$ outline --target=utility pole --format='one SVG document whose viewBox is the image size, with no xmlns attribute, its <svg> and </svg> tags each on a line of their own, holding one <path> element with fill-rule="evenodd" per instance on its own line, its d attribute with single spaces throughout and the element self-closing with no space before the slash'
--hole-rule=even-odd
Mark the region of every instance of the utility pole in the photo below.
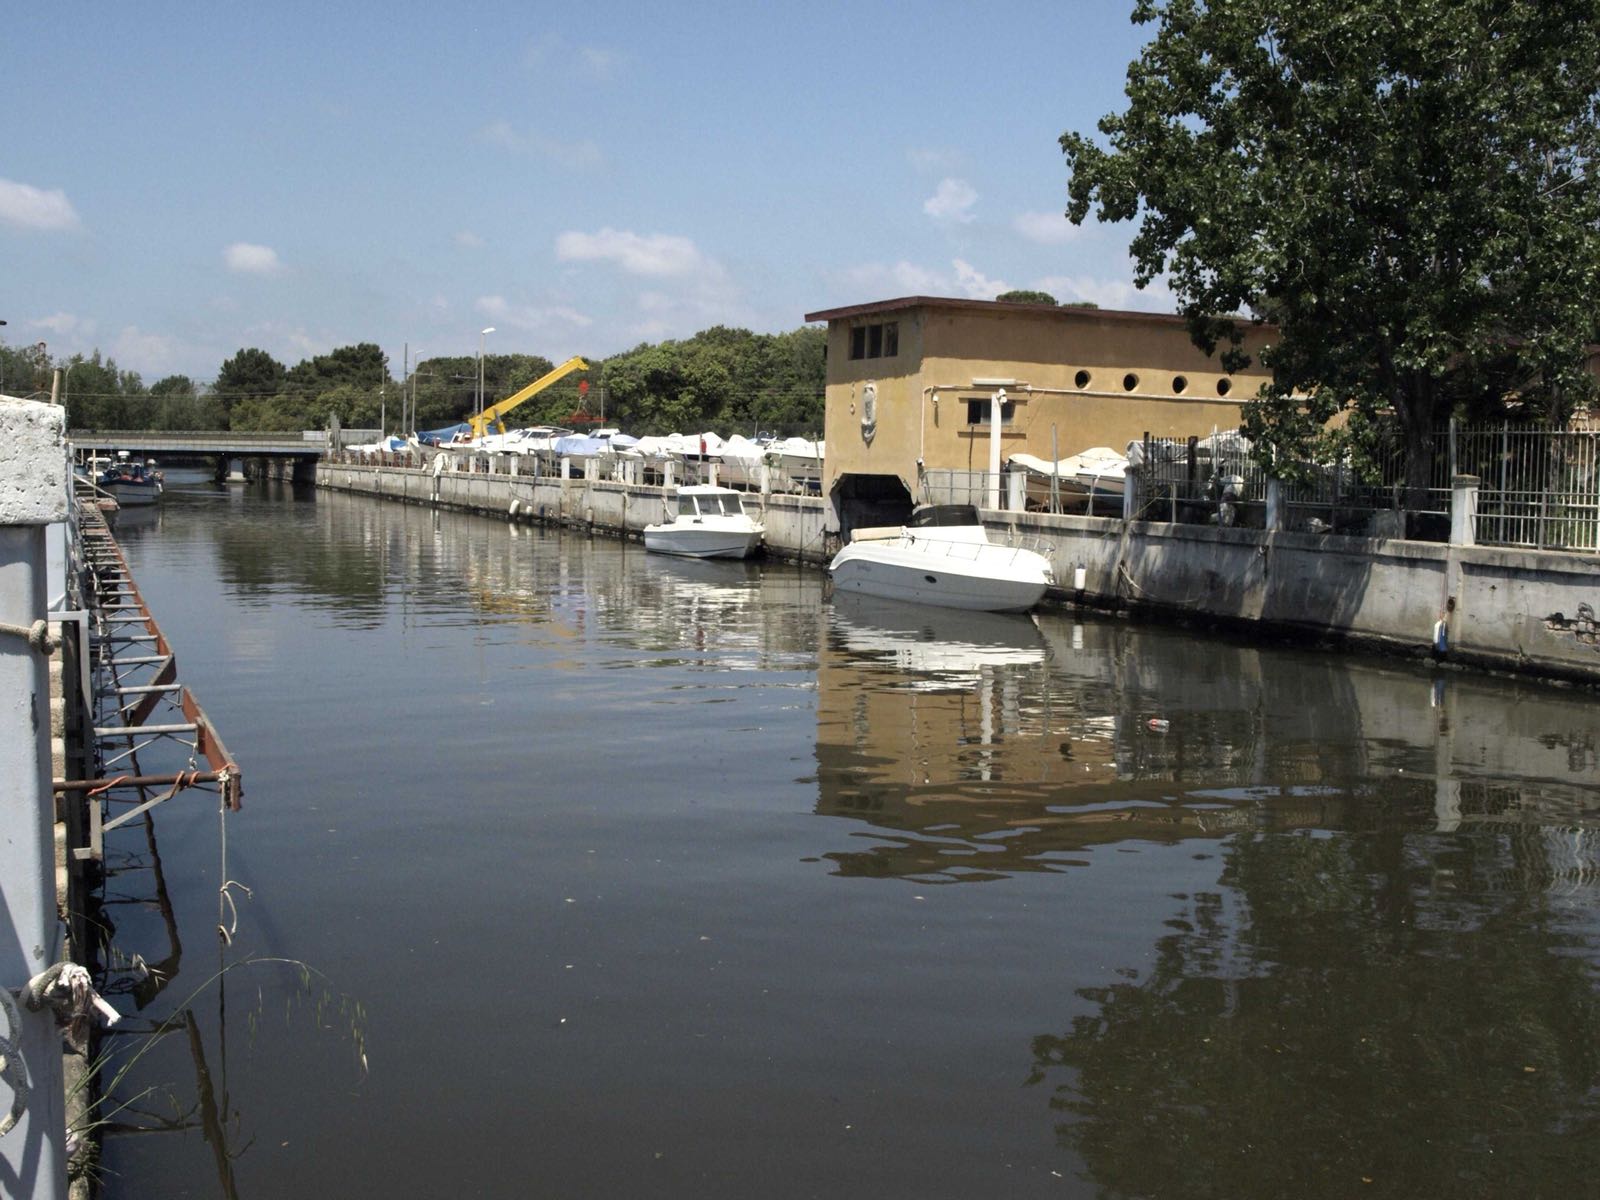
<svg viewBox="0 0 1600 1200">
<path fill-rule="evenodd" d="M 4 903 L 0 905 L 0 988 L 17 989 L 58 961 L 60 927 L 56 907 L 50 738 L 48 658 L 29 632 L 45 619 L 49 593 L 47 527 L 67 520 L 67 466 L 64 435 L 66 417 L 62 408 L 25 402 L 0 402 L 0 439 L 7 447 L 7 486 L 0 495 L 0 698 L 0 777 L 8 781 L 0 791 L 0 880 L 4 880 Z M 24 1063 L 31 1092 L 19 1121 L 0 1140 L 0 1190 L 21 1200 L 53 1200 L 66 1195 L 65 1115 L 61 1040 L 50 1007 L 31 1012 L 19 1003 L 20 1028 L 1 1015 L 2 1035 L 12 1043 L 6 1056 Z M 6 1088 L 1 1119 L 10 1112 L 11 1087 Z"/>
</svg>

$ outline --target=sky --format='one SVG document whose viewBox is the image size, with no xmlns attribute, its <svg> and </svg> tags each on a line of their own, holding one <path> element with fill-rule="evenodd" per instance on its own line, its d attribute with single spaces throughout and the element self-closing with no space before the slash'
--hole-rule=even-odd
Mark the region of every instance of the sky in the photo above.
<svg viewBox="0 0 1600 1200">
<path fill-rule="evenodd" d="M 407 358 L 487 352 L 602 356 L 721 324 L 769 333 L 799 328 L 806 312 L 915 294 L 984 298 L 1018 287 L 1115 308 L 1172 310 L 1164 288 L 1133 289 L 1129 225 L 1072 227 L 1064 218 L 1067 173 L 1057 139 L 1123 107 L 1126 70 L 1148 32 L 1130 24 L 1131 0 L 964 3 L 664 4 L 489 2 L 441 5 L 219 1 L 201 4 L 24 5 L 7 14 L 6 97 L 0 108 L 0 335 L 12 347 L 44 341 L 52 359 L 98 350 L 150 383 L 175 372 L 205 383 L 240 347 L 260 347 L 288 365 L 345 344 L 378 342 L 398 376 Z"/>
</svg>

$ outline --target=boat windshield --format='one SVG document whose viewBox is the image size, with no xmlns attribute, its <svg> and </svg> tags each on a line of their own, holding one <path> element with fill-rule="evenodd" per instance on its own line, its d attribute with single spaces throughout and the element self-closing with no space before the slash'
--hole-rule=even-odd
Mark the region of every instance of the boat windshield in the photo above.
<svg viewBox="0 0 1600 1200">
<path fill-rule="evenodd" d="M 917 528 L 942 527 L 977 525 L 979 521 L 975 507 L 971 505 L 955 504 L 929 505 L 918 507 L 907 522 L 907 526 Z"/>
<path fill-rule="evenodd" d="M 710 494 L 712 495 L 680 495 L 679 516 L 692 517 L 698 515 L 741 515 L 743 511 L 739 496 Z"/>
</svg>

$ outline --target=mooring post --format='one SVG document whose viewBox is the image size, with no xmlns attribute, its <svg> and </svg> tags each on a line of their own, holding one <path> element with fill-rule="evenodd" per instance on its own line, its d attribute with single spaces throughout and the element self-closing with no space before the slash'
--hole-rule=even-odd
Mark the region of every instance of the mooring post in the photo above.
<svg viewBox="0 0 1600 1200">
<path fill-rule="evenodd" d="M 55 962 L 58 950 L 50 744 L 48 658 L 30 631 L 45 617 L 48 599 L 47 526 L 67 518 L 68 488 L 64 408 L 5 398 L 0 405 L 0 565 L 0 780 L 0 879 L 4 885 L 4 903 L 0 905 L 0 987 L 16 990 Z M 33 1011 L 18 1003 L 20 1028 L 0 1031 L 13 1044 L 26 1071 L 30 1094 L 20 1120 L 0 1141 L 0 1194 L 33 1200 L 53 1200 L 66 1194 L 65 1129 L 61 1043 L 50 1008 Z M 15 1082 L 0 1083 L 0 1121 L 12 1111 Z"/>
</svg>

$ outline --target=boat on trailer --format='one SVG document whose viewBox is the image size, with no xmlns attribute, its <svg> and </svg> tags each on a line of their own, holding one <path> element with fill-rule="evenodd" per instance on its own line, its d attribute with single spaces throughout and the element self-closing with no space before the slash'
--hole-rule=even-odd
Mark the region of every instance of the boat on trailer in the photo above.
<svg viewBox="0 0 1600 1200">
<path fill-rule="evenodd" d="M 1020 612 L 1035 607 L 1055 580 L 1048 558 L 1034 550 L 991 541 L 973 505 L 930 505 L 917 508 L 906 525 L 858 530 L 832 560 L 829 570 L 835 589 L 888 599 L 973 611 Z"/>
<path fill-rule="evenodd" d="M 677 488 L 677 514 L 670 521 L 644 526 L 643 539 L 647 551 L 699 558 L 746 558 L 755 550 L 764 536 L 764 528 L 745 512 L 741 493 L 733 489 L 707 485 L 690 485 Z"/>
</svg>

